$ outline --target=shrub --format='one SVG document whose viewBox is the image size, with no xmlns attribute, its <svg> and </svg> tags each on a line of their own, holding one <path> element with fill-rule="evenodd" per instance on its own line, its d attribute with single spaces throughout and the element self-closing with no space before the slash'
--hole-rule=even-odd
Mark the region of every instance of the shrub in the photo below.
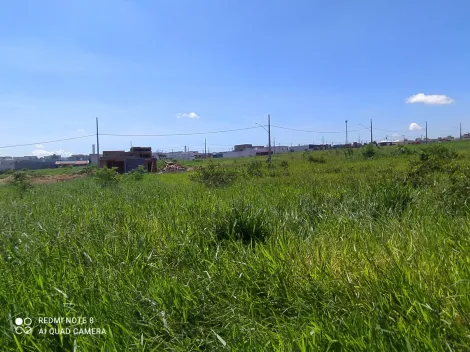
<svg viewBox="0 0 470 352">
<path fill-rule="evenodd" d="M 406 146 L 398 145 L 394 151 L 391 153 L 394 155 L 411 155 L 415 153 L 416 152 Z"/>
<path fill-rule="evenodd" d="M 280 165 L 283 170 L 283 175 L 285 176 L 289 176 L 290 174 L 289 169 L 289 165 L 288 161 L 284 160 L 283 160 Z"/>
<path fill-rule="evenodd" d="M 238 174 L 234 171 L 225 169 L 212 163 L 212 160 L 208 166 L 199 168 L 194 175 L 190 175 L 190 180 L 201 183 L 209 187 L 224 187 L 229 185 L 233 183 L 237 178 Z"/>
<path fill-rule="evenodd" d="M 450 174 L 449 178 L 450 184 L 449 188 L 445 190 L 444 197 L 446 205 L 449 205 L 451 210 L 455 213 L 459 213 L 466 212 L 470 205 L 470 167 L 467 166 L 466 168 L 456 167 L 452 167 L 448 169 Z"/>
<path fill-rule="evenodd" d="M 343 149 L 344 154 L 346 158 L 350 158 L 353 157 L 354 153 L 354 149 L 352 148 L 347 147 Z"/>
<path fill-rule="evenodd" d="M 326 158 L 323 156 L 316 157 L 312 155 L 309 155 L 307 160 L 310 162 L 315 163 L 326 163 Z"/>
<path fill-rule="evenodd" d="M 80 167 L 80 169 L 75 173 L 82 174 L 91 175 L 98 169 L 97 166 L 93 165 L 88 165 L 84 167 Z"/>
<path fill-rule="evenodd" d="M 136 181 L 139 181 L 143 179 L 144 175 L 147 171 L 144 167 L 143 165 L 139 165 L 137 168 L 128 173 L 130 178 L 131 178 Z"/>
<path fill-rule="evenodd" d="M 104 187 L 115 185 L 119 182 L 118 181 L 117 175 L 118 175 L 116 167 L 111 168 L 103 167 L 105 168 L 100 168 L 96 170 L 96 171 L 93 175 L 95 179 L 98 184 Z"/>
<path fill-rule="evenodd" d="M 254 177 L 260 177 L 264 175 L 262 168 L 263 168 L 263 165 L 261 161 L 258 161 L 254 160 L 256 161 L 251 161 L 248 165 L 246 171 L 249 176 Z"/>
<path fill-rule="evenodd" d="M 406 178 L 406 182 L 414 186 L 425 185 L 430 184 L 432 176 L 436 173 L 446 171 L 450 163 L 458 158 L 457 152 L 441 145 L 434 145 L 420 150 L 419 158 L 417 161 L 410 165 L 410 169 Z"/>
<path fill-rule="evenodd" d="M 22 171 L 18 171 L 14 173 L 13 172 L 12 178 L 9 182 L 9 184 L 17 190 L 20 194 L 22 197 L 30 188 L 31 190 L 32 186 L 31 181 L 29 176 L 26 172 Z"/>
<path fill-rule="evenodd" d="M 369 159 L 375 156 L 376 154 L 376 149 L 374 145 L 374 144 L 371 143 L 362 148 L 362 154 L 364 158 Z"/>
</svg>

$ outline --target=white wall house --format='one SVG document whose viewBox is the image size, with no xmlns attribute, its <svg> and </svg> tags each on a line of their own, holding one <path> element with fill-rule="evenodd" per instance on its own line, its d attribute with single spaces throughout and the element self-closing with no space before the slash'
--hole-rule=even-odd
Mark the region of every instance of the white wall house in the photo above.
<svg viewBox="0 0 470 352">
<path fill-rule="evenodd" d="M 223 158 L 236 158 L 245 157 L 256 156 L 256 149 L 250 148 L 248 148 L 242 151 L 237 151 L 223 152 Z"/>
<path fill-rule="evenodd" d="M 285 153 L 289 152 L 289 147 L 287 146 L 272 146 L 273 153 L 277 154 L 280 153 Z"/>
<path fill-rule="evenodd" d="M 198 151 L 190 151 L 186 152 L 182 151 L 179 151 L 175 152 L 169 152 L 165 154 L 167 154 L 167 158 L 171 159 L 180 160 L 194 160 L 195 158 L 199 153 Z"/>
<path fill-rule="evenodd" d="M 294 146 L 287 148 L 291 151 L 297 152 L 298 151 L 304 151 L 309 150 L 309 145 L 300 145 L 298 146 Z"/>
</svg>

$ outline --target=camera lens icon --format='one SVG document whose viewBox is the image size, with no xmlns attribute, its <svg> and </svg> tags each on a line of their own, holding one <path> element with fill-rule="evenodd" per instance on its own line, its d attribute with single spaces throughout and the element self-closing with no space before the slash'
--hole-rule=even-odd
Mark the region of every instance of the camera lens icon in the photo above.
<svg viewBox="0 0 470 352">
<path fill-rule="evenodd" d="M 16 324 L 15 328 L 15 332 L 18 334 L 22 334 L 22 333 L 26 334 L 30 334 L 32 330 L 33 329 L 29 326 L 32 324 L 32 319 L 30 318 L 25 318 L 23 319 L 19 317 L 15 319 L 15 324 Z"/>
</svg>

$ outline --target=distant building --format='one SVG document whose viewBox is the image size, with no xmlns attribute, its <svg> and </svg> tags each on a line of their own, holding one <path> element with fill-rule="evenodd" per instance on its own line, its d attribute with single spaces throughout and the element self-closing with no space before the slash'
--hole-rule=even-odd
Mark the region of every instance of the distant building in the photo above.
<svg viewBox="0 0 470 352">
<path fill-rule="evenodd" d="M 14 169 L 17 170 L 27 169 L 32 170 L 41 169 L 56 168 L 56 166 L 55 161 L 51 161 L 31 160 L 18 160 L 14 162 Z"/>
<path fill-rule="evenodd" d="M 86 161 L 81 160 L 74 160 L 72 161 L 56 161 L 55 164 L 57 167 L 72 166 L 85 166 L 89 164 L 90 163 L 87 159 Z"/>
<path fill-rule="evenodd" d="M 223 152 L 222 155 L 223 158 L 234 158 L 247 157 L 254 156 L 258 155 L 257 150 L 257 149 L 250 148 L 239 151 L 233 151 Z"/>
<path fill-rule="evenodd" d="M 273 153 L 276 154 L 281 153 L 285 153 L 289 152 L 289 147 L 287 146 L 273 146 Z"/>
<path fill-rule="evenodd" d="M 157 167 L 156 163 L 157 159 L 152 156 L 152 152 L 150 147 L 132 147 L 129 152 L 123 151 L 104 151 L 103 156 L 99 158 L 100 166 L 110 168 L 117 167 L 117 171 L 121 173 L 132 171 L 142 165 L 149 172 L 155 172 Z"/>
<path fill-rule="evenodd" d="M 194 160 L 199 153 L 198 151 L 178 151 L 176 152 L 170 152 L 166 153 L 166 155 L 168 159 L 183 160 Z"/>
<path fill-rule="evenodd" d="M 87 161 L 89 159 L 89 155 L 81 154 L 74 154 L 76 155 L 72 155 L 66 159 L 69 161 Z"/>
<path fill-rule="evenodd" d="M 235 145 L 234 147 L 234 151 L 236 152 L 240 152 L 246 149 L 248 149 L 253 148 L 252 144 L 242 144 L 238 145 Z"/>
<path fill-rule="evenodd" d="M 53 155 L 48 155 L 43 157 L 42 159 L 45 161 L 50 161 L 55 160 L 53 161 L 59 160 L 61 159 L 61 155 L 51 154 Z"/>
</svg>

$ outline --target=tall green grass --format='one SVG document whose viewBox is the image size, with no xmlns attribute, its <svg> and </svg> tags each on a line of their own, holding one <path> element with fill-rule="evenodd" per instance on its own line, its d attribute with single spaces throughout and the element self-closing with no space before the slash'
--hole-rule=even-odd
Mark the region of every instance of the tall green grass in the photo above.
<svg viewBox="0 0 470 352">
<path fill-rule="evenodd" d="M 116 184 L 102 186 L 92 177 L 48 185 L 36 185 L 20 197 L 11 187 L 0 187 L 0 345 L 2 351 L 157 351 L 466 351 L 470 345 L 470 227 L 467 205 L 454 197 L 445 197 L 447 191 L 457 189 L 465 195 L 466 182 L 442 169 L 431 175 L 432 182 L 411 184 L 405 180 L 412 164 L 419 162 L 419 155 L 401 155 L 380 148 L 372 158 L 366 159 L 358 151 L 352 156 L 334 152 L 319 152 L 326 160 L 321 163 L 312 162 L 300 153 L 275 156 L 271 170 L 263 163 L 263 174 L 246 172 L 224 187 L 208 187 L 189 178 L 187 174 L 145 175 L 143 180 L 125 178 Z M 106 335 L 40 335 L 38 317 L 79 317 L 94 317 L 93 326 L 106 329 Z M 32 317 L 33 334 L 16 335 L 12 326 L 16 317 Z M 250 169 L 251 158 L 244 160 L 223 160 L 224 167 L 235 170 Z M 469 150 L 460 147 L 459 165 L 468 165 Z"/>
</svg>

